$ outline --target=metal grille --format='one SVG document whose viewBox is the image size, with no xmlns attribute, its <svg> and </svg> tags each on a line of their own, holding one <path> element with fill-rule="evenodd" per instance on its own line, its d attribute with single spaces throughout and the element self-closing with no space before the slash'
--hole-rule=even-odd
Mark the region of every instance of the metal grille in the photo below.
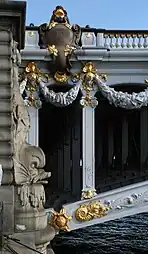
<svg viewBox="0 0 148 254">
<path fill-rule="evenodd" d="M 139 110 L 126 110 L 109 105 L 108 101 L 107 101 L 98 94 L 98 100 L 100 100 L 99 106 L 96 108 L 95 117 L 95 142 L 96 154 L 95 158 L 96 162 L 96 184 L 98 192 L 106 191 L 127 185 L 134 183 L 143 181 L 148 179 L 148 108 L 144 107 Z M 119 90 L 130 92 L 138 92 L 144 89 L 138 86 L 129 86 L 120 86 L 115 88 Z"/>
<path fill-rule="evenodd" d="M 53 105 L 45 103 L 40 111 L 39 116 L 39 123 L 40 121 L 39 130 L 39 144 L 45 153 L 46 157 L 46 171 L 51 171 L 51 177 L 48 186 L 45 186 L 46 192 L 46 196 L 47 202 L 46 207 L 51 207 L 51 206 L 56 208 L 61 206 L 61 204 L 78 200 L 80 199 L 80 197 L 82 186 L 82 172 L 80 163 L 82 151 L 81 152 L 82 144 L 81 138 L 82 122 L 82 116 L 81 118 L 82 111 L 79 104 L 79 98 L 73 104 L 67 107 L 63 108 L 54 107 Z"/>
</svg>

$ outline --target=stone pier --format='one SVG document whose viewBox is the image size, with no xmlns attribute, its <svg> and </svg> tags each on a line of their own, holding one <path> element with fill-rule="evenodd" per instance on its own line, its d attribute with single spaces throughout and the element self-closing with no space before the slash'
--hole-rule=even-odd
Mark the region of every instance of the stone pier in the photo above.
<svg viewBox="0 0 148 254">
<path fill-rule="evenodd" d="M 19 51 L 24 48 L 25 26 L 26 6 L 26 2 L 10 1 L 1 1 L 0 4 L 0 162 L 3 171 L 2 184 L 0 187 L 0 211 L 1 215 L 0 220 L 1 240 L 0 249 L 0 253 L 13 253 L 14 250 L 16 253 L 25 254 L 42 253 L 47 254 L 47 246 L 54 237 L 55 236 L 55 232 L 53 228 L 47 225 L 47 215 L 44 208 L 45 196 L 43 184 L 50 174 L 45 172 L 43 168 L 45 165 L 45 157 L 43 152 L 39 147 L 33 146 L 27 143 L 28 137 L 28 133 L 30 126 L 30 121 L 28 112 L 21 95 L 20 92 L 18 77 L 18 71 L 21 60 Z"/>
</svg>

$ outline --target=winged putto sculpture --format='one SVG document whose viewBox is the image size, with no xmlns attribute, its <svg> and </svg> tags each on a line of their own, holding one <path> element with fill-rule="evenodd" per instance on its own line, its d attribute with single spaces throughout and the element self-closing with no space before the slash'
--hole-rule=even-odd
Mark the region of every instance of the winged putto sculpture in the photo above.
<svg viewBox="0 0 148 254">
<path fill-rule="evenodd" d="M 51 70 L 52 68 L 53 76 L 56 72 L 59 73 L 63 73 L 70 74 L 71 65 L 70 60 L 71 55 L 74 53 L 75 49 L 81 46 L 81 28 L 77 25 L 71 25 L 69 21 L 69 19 L 67 15 L 67 11 L 61 6 L 57 6 L 55 10 L 54 10 L 49 24 L 46 23 L 39 26 L 39 31 L 38 29 L 39 37 L 39 45 L 41 49 L 45 49 L 47 48 L 53 60 L 53 64 Z"/>
</svg>

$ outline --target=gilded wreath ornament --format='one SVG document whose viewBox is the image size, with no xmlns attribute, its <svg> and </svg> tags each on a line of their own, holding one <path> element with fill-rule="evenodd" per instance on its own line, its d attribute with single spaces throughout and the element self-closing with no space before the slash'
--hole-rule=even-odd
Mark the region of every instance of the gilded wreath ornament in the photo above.
<svg viewBox="0 0 148 254">
<path fill-rule="evenodd" d="M 59 231 L 66 231 L 66 232 L 70 231 L 69 223 L 72 219 L 72 216 L 68 216 L 66 213 L 66 211 L 64 208 L 59 211 L 61 212 L 54 212 L 56 211 L 51 212 L 48 222 L 51 225 L 56 229 Z"/>
</svg>

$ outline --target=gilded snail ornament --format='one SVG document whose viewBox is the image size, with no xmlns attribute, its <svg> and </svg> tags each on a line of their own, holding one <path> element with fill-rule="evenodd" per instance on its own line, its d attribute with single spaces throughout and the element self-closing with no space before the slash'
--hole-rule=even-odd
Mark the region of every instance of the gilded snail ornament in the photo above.
<svg viewBox="0 0 148 254">
<path fill-rule="evenodd" d="M 101 218 L 107 215 L 109 210 L 111 210 L 112 209 L 108 206 L 101 203 L 101 201 L 93 201 L 95 202 L 91 202 L 86 204 L 80 205 L 80 207 L 76 210 L 75 215 L 76 220 L 81 221 L 79 222 L 84 222 L 93 220 L 94 219 Z"/>
<path fill-rule="evenodd" d="M 60 231 L 66 231 L 66 232 L 70 231 L 69 224 L 69 223 L 72 219 L 72 217 L 67 215 L 66 212 L 66 211 L 63 207 L 59 213 L 54 211 L 54 212 L 51 213 L 51 219 L 49 220 L 49 224 L 53 226 L 56 229 Z"/>
</svg>

